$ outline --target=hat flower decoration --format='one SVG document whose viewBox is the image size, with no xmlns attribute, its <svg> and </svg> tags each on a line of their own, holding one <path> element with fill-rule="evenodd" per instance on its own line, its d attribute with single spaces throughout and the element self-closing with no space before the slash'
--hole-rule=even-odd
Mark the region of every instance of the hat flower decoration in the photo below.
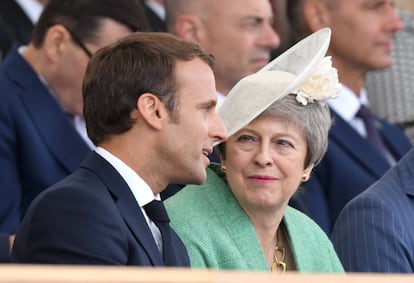
<svg viewBox="0 0 414 283">
<path fill-rule="evenodd" d="M 296 94 L 296 100 L 300 103 L 305 106 L 309 103 L 312 103 L 316 101 L 323 103 L 329 99 L 338 97 L 339 95 L 340 84 L 338 78 L 338 74 L 336 69 L 332 67 L 331 55 L 323 58 L 312 76 L 295 91 L 292 91 L 292 94 Z"/>
<path fill-rule="evenodd" d="M 296 95 L 296 101 L 305 107 L 310 103 L 318 102 L 323 105 L 327 99 L 338 97 L 340 86 L 337 71 L 332 65 L 331 57 L 325 57 L 330 42 L 331 32 L 330 28 L 322 28 L 300 41 L 273 60 L 260 70 L 254 74 L 244 77 L 232 88 L 221 106 L 218 110 L 218 112 L 226 127 L 229 137 L 248 124 L 276 101 L 288 95 Z"/>
</svg>

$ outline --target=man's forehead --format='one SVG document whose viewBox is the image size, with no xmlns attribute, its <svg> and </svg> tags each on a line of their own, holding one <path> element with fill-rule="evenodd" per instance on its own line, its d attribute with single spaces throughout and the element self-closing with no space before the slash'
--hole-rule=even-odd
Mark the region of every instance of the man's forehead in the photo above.
<svg viewBox="0 0 414 283">
<path fill-rule="evenodd" d="M 268 19 L 274 16 L 270 4 L 268 0 L 221 0 L 220 4 L 211 5 L 212 12 L 216 15 L 220 15 L 224 17 L 236 17 L 240 18 L 253 17 L 261 17 L 265 19 Z"/>
</svg>

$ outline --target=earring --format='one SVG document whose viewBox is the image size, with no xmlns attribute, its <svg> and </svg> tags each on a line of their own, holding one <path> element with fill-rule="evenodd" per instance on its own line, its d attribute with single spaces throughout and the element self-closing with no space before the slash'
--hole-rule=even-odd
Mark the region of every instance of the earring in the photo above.
<svg viewBox="0 0 414 283">
<path fill-rule="evenodd" d="M 302 181 L 305 182 L 308 180 L 308 174 L 304 173 L 302 176 Z"/>
<path fill-rule="evenodd" d="M 220 167 L 220 169 L 224 174 L 226 172 L 226 168 L 225 164 L 222 163 Z"/>
</svg>

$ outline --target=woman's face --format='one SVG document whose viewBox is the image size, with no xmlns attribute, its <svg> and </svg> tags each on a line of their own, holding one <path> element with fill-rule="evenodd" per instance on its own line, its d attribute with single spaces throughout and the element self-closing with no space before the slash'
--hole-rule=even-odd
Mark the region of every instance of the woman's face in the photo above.
<svg viewBox="0 0 414 283">
<path fill-rule="evenodd" d="M 294 123 L 290 123 L 284 119 L 267 116 L 260 116 L 228 139 L 226 143 L 226 157 L 225 163 L 228 182 L 234 194 L 243 208 L 248 211 L 284 209 L 301 182 L 304 174 L 309 174 L 313 166 L 304 169 L 305 160 L 307 153 L 307 142 L 304 134 Z"/>
</svg>

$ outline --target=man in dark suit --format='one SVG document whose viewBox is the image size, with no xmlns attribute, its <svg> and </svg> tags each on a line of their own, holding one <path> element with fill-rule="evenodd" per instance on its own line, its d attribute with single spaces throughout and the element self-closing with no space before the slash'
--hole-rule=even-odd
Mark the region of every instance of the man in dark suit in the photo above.
<svg viewBox="0 0 414 283">
<path fill-rule="evenodd" d="M 21 46 L 11 51 L 0 66 L 0 174 L 1 178 L 0 191 L 0 233 L 14 234 L 29 204 L 36 195 L 78 168 L 81 162 L 94 146 L 87 137 L 82 114 L 83 103 L 81 90 L 82 78 L 91 54 L 101 47 L 136 30 L 147 28 L 143 9 L 139 1 L 93 0 L 89 1 L 75 0 L 52 0 L 43 12 L 35 28 L 33 37 L 28 46 Z M 1 241 L 0 246 L 9 245 L 8 241 Z"/>
<path fill-rule="evenodd" d="M 83 84 L 84 114 L 88 135 L 97 147 L 74 173 L 44 192 L 33 201 L 17 233 L 12 253 L 12 262 L 33 263 L 85 264 L 163 266 L 189 266 L 189 260 L 183 243 L 168 225 L 161 226 L 157 220 L 169 221 L 165 211 L 155 216 L 151 208 L 154 203 L 162 207 L 159 194 L 169 182 L 202 184 L 206 178 L 206 166 L 210 163 L 207 155 L 212 152 L 213 143 L 226 140 L 226 130 L 215 109 L 217 98 L 211 57 L 202 51 L 199 46 L 165 33 L 136 33 L 96 52 L 88 65 Z"/>
<path fill-rule="evenodd" d="M 337 0 L 289 0 L 287 3 L 289 20 L 292 24 L 292 30 L 298 38 L 324 27 L 329 27 L 333 30 L 328 55 L 332 56 L 333 64 L 337 69 L 342 88 L 340 98 L 327 102 L 335 119 L 329 135 L 328 150 L 321 162 L 314 170 L 312 177 L 302 191 L 298 192 L 292 200 L 291 205 L 305 212 L 330 234 L 334 221 L 345 204 L 377 180 L 412 147 L 402 130 L 373 115 L 364 115 L 369 105 L 366 91 L 363 86 L 367 72 L 371 70 L 387 68 L 390 64 L 391 45 L 394 34 L 400 30 L 402 25 L 391 0 L 372 3 L 372 7 L 359 1 Z"/>
<path fill-rule="evenodd" d="M 414 149 L 405 156 L 378 181 L 365 191 L 349 202 L 338 217 L 332 233 L 332 241 L 344 267 L 348 272 L 414 273 L 414 227 L 413 223 L 414 207 Z"/>
</svg>

